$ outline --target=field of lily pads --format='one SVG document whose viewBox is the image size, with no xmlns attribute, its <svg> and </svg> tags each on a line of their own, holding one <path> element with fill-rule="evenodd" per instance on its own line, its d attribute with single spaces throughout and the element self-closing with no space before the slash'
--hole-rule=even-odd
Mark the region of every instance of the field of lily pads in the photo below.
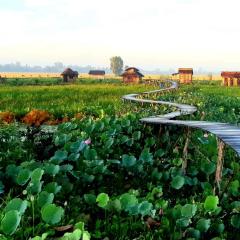
<svg viewBox="0 0 240 240">
<path fill-rule="evenodd" d="M 222 180 L 218 187 L 215 183 L 215 176 L 217 156 L 217 141 L 215 136 L 198 130 L 193 130 L 189 133 L 183 127 L 169 126 L 154 126 L 142 124 L 139 120 L 142 116 L 151 115 L 157 111 L 160 115 L 171 110 L 164 107 L 133 105 L 121 102 L 121 95 L 144 91 L 154 88 L 146 85 L 128 86 L 110 82 L 94 84 L 79 83 L 71 86 L 18 86 L 0 85 L 1 111 L 13 113 L 13 120 L 8 124 L 2 119 L 0 131 L 0 239 L 39 240 L 50 239 L 73 240 L 84 239 L 124 240 L 131 239 L 139 240 L 162 239 L 210 239 L 214 240 L 229 239 L 240 239 L 240 160 L 233 150 L 226 146 L 224 153 L 224 166 Z M 178 91 L 157 96 L 157 98 L 196 105 L 200 110 L 195 114 L 184 118 L 208 120 L 240 124 L 240 88 L 224 88 L 217 84 L 211 85 L 207 82 L 181 87 Z M 60 119 L 69 117 L 55 126 L 44 126 L 35 115 L 25 115 L 35 108 L 49 114 L 48 118 Z M 182 166 L 187 159 L 188 164 L 185 172 Z M 187 137 L 189 142 L 187 152 L 185 148 Z M 22 124 L 24 116 L 29 120 Z M 34 124 L 35 120 L 42 124 Z"/>
</svg>

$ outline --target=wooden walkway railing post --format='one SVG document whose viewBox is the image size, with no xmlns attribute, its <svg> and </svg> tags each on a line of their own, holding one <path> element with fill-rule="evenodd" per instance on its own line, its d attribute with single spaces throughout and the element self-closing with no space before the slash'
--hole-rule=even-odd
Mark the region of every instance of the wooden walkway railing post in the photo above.
<svg viewBox="0 0 240 240">
<path fill-rule="evenodd" d="M 190 137 L 191 131 L 189 127 L 187 127 L 186 130 L 186 138 L 183 150 L 183 156 L 182 169 L 184 174 L 186 174 L 186 171 L 188 163 L 188 150 L 190 139 Z"/>
<path fill-rule="evenodd" d="M 224 143 L 221 139 L 217 138 L 217 142 L 218 154 L 216 170 L 215 175 L 215 183 L 216 185 L 214 189 L 214 193 L 217 193 L 215 192 L 216 190 L 216 186 L 218 189 L 219 194 L 221 190 L 220 184 L 222 179 L 222 174 L 224 159 L 224 148 L 225 144 Z"/>
</svg>

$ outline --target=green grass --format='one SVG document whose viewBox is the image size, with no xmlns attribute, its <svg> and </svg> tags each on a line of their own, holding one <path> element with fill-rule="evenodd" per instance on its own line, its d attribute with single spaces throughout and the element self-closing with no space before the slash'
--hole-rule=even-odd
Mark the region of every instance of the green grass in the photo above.
<svg viewBox="0 0 240 240">
<path fill-rule="evenodd" d="M 108 113 L 119 113 L 126 110 L 121 98 L 125 94 L 145 91 L 153 88 L 152 86 L 138 85 L 134 85 L 110 84 L 101 83 L 97 84 L 86 84 L 66 85 L 44 86 L 0 86 L 0 111 L 11 111 L 18 117 L 22 116 L 33 109 L 38 109 L 47 110 L 56 117 L 68 116 L 72 117 L 75 113 L 84 112 L 97 112 L 103 109 Z"/>
<path fill-rule="evenodd" d="M 60 85 L 64 84 L 63 81 L 63 79 L 58 77 L 50 77 L 38 78 L 34 77 L 32 78 L 9 78 L 5 79 L 4 84 L 4 85 L 13 86 L 29 86 L 27 85 L 36 86 L 43 85 L 47 86 L 56 85 Z M 83 78 L 78 78 L 75 83 L 76 84 L 86 84 L 109 83 L 120 83 L 122 82 L 118 79 L 103 79 Z"/>
</svg>

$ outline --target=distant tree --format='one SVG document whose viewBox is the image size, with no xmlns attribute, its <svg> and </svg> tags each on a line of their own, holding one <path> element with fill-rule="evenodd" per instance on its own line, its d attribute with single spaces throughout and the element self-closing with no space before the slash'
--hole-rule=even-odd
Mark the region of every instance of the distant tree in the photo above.
<svg viewBox="0 0 240 240">
<path fill-rule="evenodd" d="M 119 56 L 115 56 L 111 58 L 110 61 L 110 67 L 112 71 L 115 75 L 120 75 L 123 70 L 123 61 L 121 57 Z"/>
</svg>

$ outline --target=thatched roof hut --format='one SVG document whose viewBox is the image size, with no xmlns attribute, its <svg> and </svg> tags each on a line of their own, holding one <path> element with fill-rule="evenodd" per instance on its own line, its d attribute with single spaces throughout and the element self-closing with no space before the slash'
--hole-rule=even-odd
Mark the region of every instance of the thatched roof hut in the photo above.
<svg viewBox="0 0 240 240">
<path fill-rule="evenodd" d="M 76 71 L 74 71 L 70 68 L 66 68 L 61 74 L 62 77 L 63 75 L 63 81 L 66 82 L 70 82 L 75 81 L 78 77 L 78 72 Z"/>
<path fill-rule="evenodd" d="M 140 73 L 139 69 L 138 69 L 134 67 L 130 67 L 124 70 L 126 71 L 122 74 L 121 75 L 123 78 L 123 82 L 126 83 L 139 83 L 142 79 L 145 76 L 141 73 Z"/>
</svg>

